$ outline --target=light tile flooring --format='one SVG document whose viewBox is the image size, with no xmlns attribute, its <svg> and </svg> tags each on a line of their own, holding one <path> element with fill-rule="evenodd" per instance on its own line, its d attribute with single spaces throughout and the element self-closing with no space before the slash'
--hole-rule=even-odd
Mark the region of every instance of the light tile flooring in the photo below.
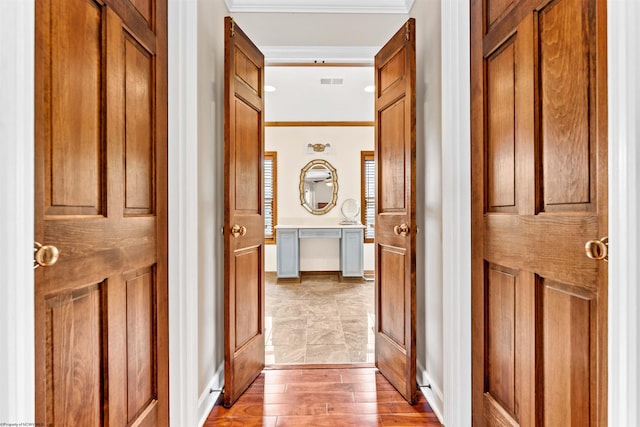
<svg viewBox="0 0 640 427">
<path fill-rule="evenodd" d="M 350 363 L 374 363 L 374 281 L 365 281 L 361 283 L 339 282 L 336 274 L 303 275 L 301 283 L 276 283 L 275 273 L 266 273 L 265 284 L 266 288 L 265 307 L 265 363 L 270 364 L 327 364 Z"/>
</svg>

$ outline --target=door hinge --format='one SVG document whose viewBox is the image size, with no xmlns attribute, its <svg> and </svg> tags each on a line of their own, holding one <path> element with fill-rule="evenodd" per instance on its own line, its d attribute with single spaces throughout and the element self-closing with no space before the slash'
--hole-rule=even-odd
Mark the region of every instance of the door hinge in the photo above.
<svg viewBox="0 0 640 427">
<path fill-rule="evenodd" d="M 407 21 L 405 24 L 405 41 L 410 41 L 411 37 L 411 25 L 410 21 Z"/>
</svg>

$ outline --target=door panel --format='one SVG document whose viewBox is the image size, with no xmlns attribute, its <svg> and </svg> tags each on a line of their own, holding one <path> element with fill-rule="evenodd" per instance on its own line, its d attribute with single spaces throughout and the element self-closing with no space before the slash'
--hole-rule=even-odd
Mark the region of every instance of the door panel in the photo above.
<svg viewBox="0 0 640 427">
<path fill-rule="evenodd" d="M 375 59 L 376 91 L 376 140 L 375 144 L 376 178 L 376 226 L 375 230 L 376 284 L 376 365 L 380 371 L 409 402 L 414 403 L 416 396 L 415 317 L 416 304 L 415 297 L 415 210 L 416 206 L 415 189 L 415 21 L 411 18 L 377 54 Z"/>
<path fill-rule="evenodd" d="M 47 298 L 45 302 L 46 378 L 46 396 L 52 396 L 48 400 L 46 419 L 51 421 L 53 425 L 66 425 L 68 421 L 68 414 L 74 414 L 74 419 L 82 425 L 101 425 L 102 411 L 102 397 L 103 343 L 101 307 L 104 303 L 103 292 L 104 282 L 76 288 L 71 291 Z"/>
<path fill-rule="evenodd" d="M 606 425 L 606 262 L 589 259 L 585 254 L 585 242 L 607 236 L 607 187 L 605 1 L 598 0 L 515 1 L 507 14 L 496 17 L 488 32 L 481 22 L 489 2 L 472 1 L 472 168 L 473 208 L 472 219 L 473 417 L 474 425 L 556 426 L 561 425 Z"/>
<path fill-rule="evenodd" d="M 488 210 L 499 212 L 512 212 L 516 209 L 515 166 L 516 159 L 515 138 L 516 123 L 513 105 L 515 101 L 515 49 L 514 44 L 515 38 L 512 37 L 495 53 L 488 58 L 487 65 L 487 94 L 489 101 L 487 108 L 488 131 L 487 140 L 487 184 Z"/>
<path fill-rule="evenodd" d="M 77 0 L 68 5 L 56 0 L 41 6 L 42 12 L 54 15 L 48 16 L 51 40 L 57 40 L 46 52 L 50 62 L 50 71 L 54 76 L 66 73 L 74 78 L 53 78 L 46 88 L 51 92 L 47 100 L 52 103 L 47 112 L 50 123 L 47 132 L 44 151 L 46 168 L 45 211 L 47 215 L 104 215 L 103 203 L 106 192 L 103 165 L 105 116 L 102 112 L 101 94 L 106 82 L 101 70 L 105 65 L 103 58 L 105 44 L 101 30 L 105 24 L 105 15 L 99 5 L 91 1 Z M 62 16 L 54 12 L 60 8 L 68 8 L 68 13 Z M 75 118 L 82 117 L 82 120 L 69 120 Z"/>
<path fill-rule="evenodd" d="M 131 422 L 135 420 L 135 416 L 142 412 L 154 400 L 156 384 L 155 380 L 157 375 L 155 368 L 157 364 L 155 353 L 156 344 L 154 322 L 156 315 L 154 304 L 156 293 L 156 282 L 153 268 L 144 268 L 126 276 L 127 312 L 127 373 L 128 421 Z"/>
<path fill-rule="evenodd" d="M 379 248 L 379 255 L 380 263 L 385 266 L 380 276 L 381 281 L 379 298 L 385 301 L 385 304 L 380 306 L 380 311 L 378 314 L 380 326 L 379 334 L 384 334 L 388 340 L 394 342 L 401 347 L 405 345 L 405 326 L 404 316 L 396 314 L 405 312 L 405 296 L 404 292 L 406 285 L 403 280 L 405 276 L 404 272 L 406 263 L 406 251 L 380 245 Z M 394 286 L 384 286 L 393 282 Z"/>
<path fill-rule="evenodd" d="M 406 194 L 398 191 L 406 187 L 405 143 L 406 139 L 404 121 L 405 123 L 406 99 L 403 98 L 379 112 L 379 137 L 382 142 L 386 140 L 387 144 L 380 144 L 379 151 L 380 164 L 379 176 L 381 188 L 379 211 L 387 213 L 396 212 L 404 213 L 406 209 Z"/>
<path fill-rule="evenodd" d="M 517 282 L 516 275 L 513 271 L 503 271 L 496 266 L 488 266 L 487 297 L 487 349 L 488 393 L 495 399 L 510 413 L 515 413 L 515 363 L 515 347 L 516 337 L 515 322 L 516 314 L 515 299 Z"/>
<path fill-rule="evenodd" d="M 255 110 L 243 100 L 235 99 L 235 131 L 234 148 L 236 160 L 235 177 L 235 212 L 251 215 L 260 215 L 259 210 L 261 195 L 255 191 L 260 185 L 260 177 L 258 169 L 244 166 L 252 165 L 261 157 L 260 144 L 260 125 L 261 113 Z"/>
<path fill-rule="evenodd" d="M 153 93 L 153 55 L 139 43 L 129 34 L 125 34 L 124 40 L 125 78 L 125 107 L 127 114 L 127 120 L 125 124 L 125 153 L 127 161 L 124 166 L 125 190 L 125 215 L 147 215 L 153 213 L 154 199 L 154 162 L 155 140 L 153 136 L 153 127 L 154 123 L 152 111 L 154 102 Z"/>
<path fill-rule="evenodd" d="M 230 407 L 261 372 L 264 366 L 264 247 L 263 176 L 264 128 L 263 100 L 264 58 L 261 53 L 231 18 L 225 18 L 225 223 L 224 230 L 225 252 L 225 374 L 224 405 Z"/>
<path fill-rule="evenodd" d="M 166 2 L 153 3 L 153 31 L 127 1 L 47 0 L 36 4 L 35 195 L 35 240 L 58 247 L 61 257 L 55 265 L 35 269 L 36 421 L 45 425 L 121 426 L 126 425 L 168 425 L 168 377 L 166 165 L 167 128 L 166 123 Z"/>
<path fill-rule="evenodd" d="M 543 176 L 544 211 L 595 210 L 596 205 L 591 203 L 595 192 L 591 193 L 590 177 L 595 174 L 591 166 L 595 158 L 590 147 L 590 109 L 589 82 L 590 74 L 589 65 L 592 40 L 593 28 L 588 18 L 587 1 L 581 0 L 563 0 L 542 9 L 538 16 L 538 25 L 541 105 L 540 109 Z"/>
<path fill-rule="evenodd" d="M 543 389 L 544 425 L 554 425 L 583 426 L 590 425 L 590 396 L 588 384 L 592 384 L 589 365 L 591 357 L 590 341 L 592 298 L 572 295 L 565 285 L 549 281 L 541 280 L 539 285 L 543 287 L 541 301 L 537 304 L 543 312 L 538 327 L 541 331 L 543 351 L 542 359 L 544 384 Z"/>
<path fill-rule="evenodd" d="M 244 251 L 237 251 L 235 255 L 236 286 L 235 287 L 235 304 L 237 308 L 245 305 L 242 316 L 236 316 L 235 323 L 235 343 L 236 347 L 240 348 L 247 344 L 250 340 L 255 338 L 261 333 L 260 328 L 261 323 L 258 318 L 260 311 L 259 300 L 254 296 L 260 294 L 259 283 L 259 276 L 249 277 L 246 273 L 256 273 L 260 264 L 259 259 L 261 255 L 260 251 L 256 248 L 249 248 Z M 245 280 L 248 278 L 252 280 Z"/>
</svg>

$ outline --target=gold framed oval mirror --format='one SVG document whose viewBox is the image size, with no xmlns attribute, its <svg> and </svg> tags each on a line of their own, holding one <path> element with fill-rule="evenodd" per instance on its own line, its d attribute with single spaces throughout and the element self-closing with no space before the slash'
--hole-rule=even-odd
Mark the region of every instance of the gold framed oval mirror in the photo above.
<svg viewBox="0 0 640 427">
<path fill-rule="evenodd" d="M 327 160 L 316 159 L 311 161 L 301 169 L 299 188 L 301 205 L 308 211 L 315 215 L 323 215 L 330 211 L 337 203 L 338 185 L 337 171 Z"/>
</svg>

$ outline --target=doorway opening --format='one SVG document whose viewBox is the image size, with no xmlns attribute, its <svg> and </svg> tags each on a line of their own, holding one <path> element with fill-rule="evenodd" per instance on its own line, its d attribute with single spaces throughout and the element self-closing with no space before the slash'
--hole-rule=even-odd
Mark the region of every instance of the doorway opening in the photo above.
<svg viewBox="0 0 640 427">
<path fill-rule="evenodd" d="M 375 311 L 374 306 L 373 206 L 372 200 L 375 196 L 373 185 L 374 114 L 374 74 L 372 64 L 326 64 L 300 63 L 265 66 L 265 178 L 265 311 L 265 364 L 278 366 L 294 364 L 373 364 L 375 347 L 374 340 Z M 277 228 L 297 225 L 328 227 L 350 221 L 362 225 L 360 275 L 343 278 L 340 238 L 299 238 L 298 279 L 279 278 Z M 324 177 L 301 174 L 304 166 L 313 161 L 325 162 L 336 171 L 330 183 Z M 357 204 L 357 212 L 349 214 L 342 209 L 346 201 Z M 332 202 L 334 206 L 328 210 L 324 207 Z M 369 154 L 366 168 L 364 153 Z M 305 197 L 310 202 L 304 207 Z"/>
<path fill-rule="evenodd" d="M 415 271 L 416 267 L 416 200 L 415 181 L 416 113 L 415 102 L 416 76 L 415 21 L 412 17 L 392 37 L 375 56 L 375 126 L 376 172 L 375 298 L 375 365 L 410 404 L 417 401 L 415 335 L 416 301 Z M 265 223 L 262 195 L 265 117 L 264 86 L 264 55 L 231 18 L 227 16 L 225 23 L 225 223 L 223 230 L 225 245 L 225 383 L 224 404 L 229 408 L 260 374 L 265 365 L 264 311 L 265 295 L 264 285 Z M 362 226 L 351 225 L 309 226 L 301 224 L 287 227 L 291 230 L 287 247 L 288 254 L 277 259 L 287 260 L 290 277 L 300 277 L 300 240 L 311 238 L 340 239 L 340 271 L 343 276 L 363 276 L 362 264 L 357 274 L 354 266 L 363 256 Z M 306 172 L 316 163 L 325 164 L 329 171 L 337 171 L 324 160 L 310 161 L 302 170 L 297 193 L 305 209 L 315 209 L 306 197 Z M 333 180 L 326 185 L 334 185 L 333 199 L 317 209 L 326 211 L 336 200 L 335 191 L 340 181 Z M 316 147 L 328 148 L 329 143 L 306 143 L 311 153 L 320 151 Z M 338 77 L 320 81 L 341 81 Z M 285 251 L 285 246 L 278 244 L 276 249 Z M 353 170 L 352 166 L 345 166 L 344 171 Z M 278 271 L 285 270 L 284 265 L 279 265 Z M 278 243 L 284 242 L 276 233 Z"/>
</svg>

